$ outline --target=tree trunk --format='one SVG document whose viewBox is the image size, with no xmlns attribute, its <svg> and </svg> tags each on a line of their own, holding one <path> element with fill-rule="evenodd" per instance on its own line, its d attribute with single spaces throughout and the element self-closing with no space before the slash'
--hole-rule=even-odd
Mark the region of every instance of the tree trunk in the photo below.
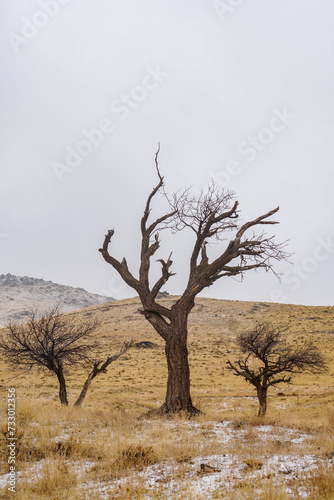
<svg viewBox="0 0 334 500">
<path fill-rule="evenodd" d="M 259 402 L 259 406 L 258 417 L 264 417 L 266 413 L 267 409 L 267 388 L 259 387 L 257 389 L 257 395 Z"/>
<path fill-rule="evenodd" d="M 60 401 L 62 405 L 68 405 L 67 394 L 66 384 L 63 371 L 61 368 L 55 372 L 57 376 L 59 383 L 59 395 Z"/>
<path fill-rule="evenodd" d="M 174 321 L 172 335 L 166 341 L 165 350 L 167 362 L 168 374 L 166 398 L 165 402 L 160 410 L 166 413 L 185 411 L 191 414 L 198 414 L 201 412 L 193 406 L 190 391 L 190 373 L 188 360 L 187 337 L 187 317 L 183 320 Z"/>
<path fill-rule="evenodd" d="M 78 398 L 74 404 L 75 407 L 80 406 L 81 406 L 82 403 L 86 395 L 92 381 L 95 375 L 94 376 L 94 372 L 91 372 L 88 376 L 85 382 L 82 390 Z"/>
</svg>

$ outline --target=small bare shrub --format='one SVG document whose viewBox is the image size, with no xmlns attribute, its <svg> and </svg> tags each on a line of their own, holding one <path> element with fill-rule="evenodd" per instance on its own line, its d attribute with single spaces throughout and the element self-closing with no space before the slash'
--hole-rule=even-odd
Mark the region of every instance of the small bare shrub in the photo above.
<svg viewBox="0 0 334 500">
<path fill-rule="evenodd" d="M 20 486 L 20 498 L 23 500 L 35 500 L 44 498 L 48 498 L 50 500 L 75 500 L 79 498 L 78 493 L 76 490 L 78 483 L 77 477 L 64 462 L 60 461 L 51 462 L 46 461 L 41 472 L 37 476 L 33 475 L 29 472 L 24 476 L 25 484 Z"/>
<path fill-rule="evenodd" d="M 249 471 L 259 470 L 263 467 L 264 463 L 262 460 L 260 460 L 253 458 L 248 458 L 250 459 L 246 459 L 244 462 L 246 465 L 246 471 L 251 470 Z"/>
<path fill-rule="evenodd" d="M 147 447 L 143 447 L 142 445 L 131 445 L 126 449 L 121 452 L 118 458 L 115 463 L 118 469 L 123 470 L 132 468 L 141 469 L 145 466 L 151 465 L 157 463 L 158 459 L 156 454 L 151 446 Z"/>
<path fill-rule="evenodd" d="M 334 473 L 333 468 L 329 468 L 322 466 L 315 470 L 312 475 L 306 483 L 309 490 L 314 497 L 315 498 L 320 498 L 326 500 L 333 500 L 334 496 Z"/>
</svg>

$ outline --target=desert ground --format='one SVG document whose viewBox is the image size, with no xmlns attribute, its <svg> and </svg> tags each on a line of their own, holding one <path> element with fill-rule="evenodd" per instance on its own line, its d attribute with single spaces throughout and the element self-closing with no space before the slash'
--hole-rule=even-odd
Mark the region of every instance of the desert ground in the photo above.
<svg viewBox="0 0 334 500">
<path fill-rule="evenodd" d="M 147 418 L 146 413 L 164 402 L 167 375 L 163 341 L 138 312 L 139 299 L 131 298 L 92 307 L 71 313 L 79 322 L 96 317 L 100 320 L 99 334 L 107 355 L 116 353 L 127 339 L 154 342 L 154 348 L 133 348 L 109 366 L 108 373 L 95 378 L 81 409 L 73 406 L 88 372 L 83 369 L 69 372 L 67 376 L 69 407 L 61 407 L 58 398 L 57 378 L 42 371 L 34 371 L 20 375 L 9 368 L 2 358 L 0 363 L 1 403 L 1 431 L 0 498 L 30 499 L 220 499 L 334 499 L 334 307 L 321 307 L 230 301 L 198 298 L 189 319 L 189 352 L 193 403 L 202 412 L 200 416 L 189 419 L 185 416 Z M 327 357 L 330 370 L 320 375 L 297 375 L 292 382 L 269 390 L 267 416 L 257 419 L 258 404 L 253 387 L 226 369 L 226 361 L 238 355 L 233 341 L 237 333 L 251 329 L 258 320 L 289 327 L 289 337 L 298 344 L 311 339 Z M 7 390 L 10 386 L 16 388 L 17 481 L 16 494 L 7 490 Z M 170 306 L 177 297 L 169 296 L 160 300 Z"/>
</svg>

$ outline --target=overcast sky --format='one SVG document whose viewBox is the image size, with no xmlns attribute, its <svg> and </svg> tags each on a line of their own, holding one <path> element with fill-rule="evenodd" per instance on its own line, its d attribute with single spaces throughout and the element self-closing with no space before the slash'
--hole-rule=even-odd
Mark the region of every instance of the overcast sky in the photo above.
<svg viewBox="0 0 334 500">
<path fill-rule="evenodd" d="M 225 277 L 201 295 L 219 298 L 321 305 L 334 305 L 334 249 L 334 168 L 334 0 L 167 0 L 1 0 L 1 165 L 0 272 L 36 277 L 122 298 L 135 295 L 133 291 L 125 286 L 97 251 L 107 230 L 115 227 L 112 249 L 118 258 L 126 256 L 131 270 L 136 273 L 140 243 L 139 223 L 146 197 L 156 182 L 154 160 L 158 140 L 161 144 L 160 165 L 169 193 L 191 184 L 197 192 L 214 178 L 220 187 L 235 190 L 244 220 L 260 215 L 279 205 L 279 225 L 268 229 L 280 242 L 289 238 L 292 264 L 281 263 L 275 268 L 284 274 L 281 284 L 270 272 L 249 272 L 242 283 Z M 181 293 L 187 277 L 187 260 L 193 241 L 193 233 L 184 231 L 175 238 L 167 232 L 160 234 L 163 241 L 159 257 L 166 258 L 172 248 L 175 275 L 165 288 L 171 293 Z M 161 215 L 162 201 L 157 199 L 153 215 Z"/>
</svg>

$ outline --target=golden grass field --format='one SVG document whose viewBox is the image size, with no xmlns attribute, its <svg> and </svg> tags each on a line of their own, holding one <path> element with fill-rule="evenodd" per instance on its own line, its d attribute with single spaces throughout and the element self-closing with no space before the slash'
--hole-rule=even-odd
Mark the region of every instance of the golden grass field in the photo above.
<svg viewBox="0 0 334 500">
<path fill-rule="evenodd" d="M 1 403 L 1 441 L 0 498 L 39 499 L 212 499 L 334 499 L 334 307 L 319 307 L 232 301 L 198 298 L 189 319 L 189 350 L 193 403 L 203 412 L 201 416 L 188 420 L 185 416 L 149 419 L 142 416 L 149 410 L 160 406 L 164 400 L 167 376 L 163 342 L 138 312 L 139 299 L 125 299 L 72 313 L 80 321 L 97 316 L 100 321 L 99 334 L 105 346 L 106 354 L 116 353 L 124 341 L 134 337 L 135 342 L 147 340 L 158 344 L 155 349 L 131 349 L 109 367 L 108 373 L 98 376 L 93 382 L 81 409 L 72 407 L 86 377 L 84 370 L 72 372 L 67 378 L 70 407 L 60 407 L 56 377 L 37 371 L 16 377 L 4 363 L 0 363 Z M 290 327 L 290 335 L 296 343 L 311 339 L 328 358 L 329 368 L 327 373 L 315 376 L 299 374 L 291 385 L 281 385 L 269 391 L 267 416 L 261 422 L 256 418 L 258 405 L 253 388 L 227 370 L 226 359 L 236 355 L 233 339 L 236 333 L 251 328 L 256 321 L 265 321 Z M 6 396 L 8 387 L 17 387 L 17 456 L 18 480 L 15 494 L 6 491 L 6 475 L 8 471 L 6 442 L 7 416 Z M 177 298 L 171 296 L 160 300 L 168 305 Z"/>
</svg>

